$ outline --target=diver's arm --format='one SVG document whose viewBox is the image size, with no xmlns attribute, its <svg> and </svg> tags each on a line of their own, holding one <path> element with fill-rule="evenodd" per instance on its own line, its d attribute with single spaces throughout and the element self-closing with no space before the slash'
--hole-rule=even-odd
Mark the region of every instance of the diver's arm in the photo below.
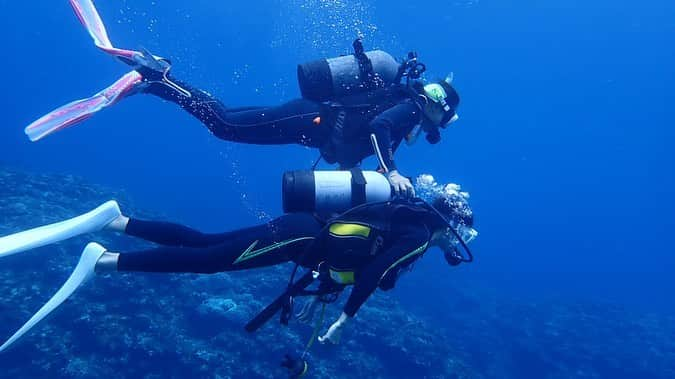
<svg viewBox="0 0 675 379">
<path fill-rule="evenodd" d="M 343 312 L 339 318 L 329 328 L 327 332 L 323 336 L 319 336 L 318 339 L 320 343 L 330 342 L 335 344 L 339 343 L 340 336 L 344 326 L 349 318 L 347 314 Z"/>
<path fill-rule="evenodd" d="M 426 249 L 429 237 L 426 229 L 420 228 L 415 231 L 412 230 L 398 238 L 392 243 L 390 248 L 384 251 L 377 256 L 374 261 L 362 269 L 347 301 L 344 308 L 344 313 L 352 318 L 367 299 L 377 288 L 383 278 L 391 271 L 400 269 L 422 254 Z"/>
<path fill-rule="evenodd" d="M 360 274 L 341 315 L 329 328 L 325 335 L 319 337 L 319 342 L 325 342 L 338 343 L 340 338 L 341 333 L 348 320 L 353 317 L 359 308 L 374 291 L 378 286 L 380 282 L 387 274 L 393 270 L 397 270 L 409 264 L 418 257 L 426 250 L 428 240 L 429 236 L 425 229 L 417 229 L 417 231 L 412 230 L 399 238 L 393 243 L 391 248 L 381 254 L 370 264 L 363 269 Z"/>
<path fill-rule="evenodd" d="M 393 131 L 399 128 L 410 128 L 420 122 L 420 112 L 417 106 L 411 102 L 402 102 L 384 111 L 371 121 L 370 128 L 377 137 L 378 145 L 382 154 L 385 165 L 392 171 L 397 169 L 394 158 L 395 145 L 398 145 L 397 141 L 393 141 Z"/>
<path fill-rule="evenodd" d="M 400 141 L 394 141 L 394 136 L 398 136 L 398 138 L 420 121 L 420 113 L 418 108 L 413 102 L 403 102 L 379 114 L 370 124 L 371 128 L 377 139 L 378 146 L 381 153 L 384 165 L 389 169 L 387 176 L 392 187 L 396 195 L 402 195 L 403 197 L 414 196 L 414 188 L 410 180 L 398 172 L 394 159 L 394 153 Z"/>
</svg>

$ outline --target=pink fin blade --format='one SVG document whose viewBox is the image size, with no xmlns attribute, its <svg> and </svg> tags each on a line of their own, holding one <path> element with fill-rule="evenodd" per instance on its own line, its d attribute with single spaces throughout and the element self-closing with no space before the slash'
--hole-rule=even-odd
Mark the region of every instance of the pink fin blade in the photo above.
<svg viewBox="0 0 675 379">
<path fill-rule="evenodd" d="M 87 30 L 98 48 L 109 54 L 117 57 L 121 57 L 133 60 L 134 56 L 141 54 L 140 52 L 132 50 L 120 49 L 114 47 L 109 38 L 104 24 L 96 8 L 91 0 L 69 0 L 80 21 Z"/>
<path fill-rule="evenodd" d="M 142 75 L 135 71 L 131 71 L 122 77 L 113 84 L 90 98 L 74 101 L 55 110 L 37 120 L 26 127 L 25 132 L 31 141 L 35 142 L 53 133 L 80 122 L 90 117 L 94 114 L 107 107 L 114 104 L 134 89 L 138 83 L 142 82 Z"/>
<path fill-rule="evenodd" d="M 127 58 L 128 60 L 133 61 L 136 56 L 141 54 L 141 53 L 133 50 L 129 50 L 114 48 L 115 47 L 106 48 L 99 46 L 98 46 L 100 49 L 110 55 L 117 57 Z"/>
<path fill-rule="evenodd" d="M 106 106 L 111 105 L 115 103 L 134 90 L 138 84 L 142 82 L 143 76 L 136 71 L 130 71 L 115 82 L 115 83 L 98 93 L 107 99 L 107 103 Z"/>
<path fill-rule="evenodd" d="M 91 0 L 69 0 L 78 17 L 96 43 L 96 45 L 102 48 L 109 48 L 113 47 L 110 41 L 105 27 L 99 14 Z"/>
</svg>

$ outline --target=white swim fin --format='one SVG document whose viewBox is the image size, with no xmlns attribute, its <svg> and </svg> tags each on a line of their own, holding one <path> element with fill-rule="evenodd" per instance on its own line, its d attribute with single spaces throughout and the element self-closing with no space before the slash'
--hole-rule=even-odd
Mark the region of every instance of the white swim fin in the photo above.
<svg viewBox="0 0 675 379">
<path fill-rule="evenodd" d="M 101 230 L 107 225 L 122 214 L 117 203 L 111 200 L 91 211 L 85 214 L 60 222 L 39 227 L 0 238 L 0 258 L 32 249 L 55 243 L 80 235 Z"/>
<path fill-rule="evenodd" d="M 55 295 L 39 310 L 12 336 L 0 347 L 0 353 L 5 350 L 34 326 L 53 311 L 67 299 L 83 284 L 94 276 L 96 263 L 105 251 L 104 247 L 96 243 L 89 243 L 85 248 L 76 267 L 68 279 Z"/>
</svg>

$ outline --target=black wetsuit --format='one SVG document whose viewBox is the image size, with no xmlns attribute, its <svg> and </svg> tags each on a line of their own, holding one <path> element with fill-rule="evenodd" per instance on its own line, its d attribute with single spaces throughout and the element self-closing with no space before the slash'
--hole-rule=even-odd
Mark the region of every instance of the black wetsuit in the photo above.
<svg viewBox="0 0 675 379">
<path fill-rule="evenodd" d="M 132 219 L 127 226 L 126 233 L 164 246 L 149 250 L 121 253 L 118 262 L 119 271 L 212 273 L 268 266 L 293 261 L 307 268 L 327 270 L 331 278 L 338 284 L 354 286 L 344 310 L 349 316 L 353 316 L 366 299 L 379 287 L 384 290 L 393 288 L 399 275 L 427 250 L 433 230 L 443 225 L 437 216 L 424 207 L 401 202 L 391 202 L 361 206 L 325 223 L 311 214 L 302 213 L 285 215 L 263 225 L 220 234 L 204 234 L 180 225 L 168 223 L 143 221 Z"/>
<path fill-rule="evenodd" d="M 345 169 L 355 167 L 365 158 L 374 154 L 369 137 L 373 132 L 377 137 L 379 146 L 388 169 L 395 169 L 394 152 L 404 138 L 422 119 L 421 108 L 403 86 L 396 86 L 361 95 L 351 96 L 332 103 L 321 103 L 304 99 L 297 99 L 278 106 L 227 108 L 218 100 L 208 93 L 172 78 L 179 85 L 191 93 L 190 98 L 159 82 L 152 82 L 145 91 L 177 104 L 201 121 L 214 135 L 224 140 L 252 144 L 298 144 L 320 149 L 324 159 L 330 163 L 338 163 Z"/>
<path fill-rule="evenodd" d="M 224 233 L 206 234 L 178 224 L 130 219 L 126 229 L 126 234 L 159 244 L 164 246 L 147 250 L 120 254 L 118 265 L 119 271 L 173 272 L 213 273 L 269 266 L 294 260 L 308 248 L 325 223 L 310 214 L 298 213 L 281 216 L 265 224 Z"/>
</svg>

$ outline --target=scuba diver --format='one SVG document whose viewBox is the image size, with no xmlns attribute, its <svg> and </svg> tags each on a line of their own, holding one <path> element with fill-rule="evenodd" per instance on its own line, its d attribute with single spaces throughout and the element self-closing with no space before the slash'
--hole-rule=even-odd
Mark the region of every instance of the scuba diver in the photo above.
<svg viewBox="0 0 675 379">
<path fill-rule="evenodd" d="M 333 302 L 346 286 L 353 286 L 339 318 L 321 335 L 319 322 L 311 340 L 337 343 L 342 330 L 376 289 L 391 290 L 401 276 L 431 247 L 439 247 L 449 264 L 453 266 L 473 259 L 466 246 L 477 234 L 473 227 L 473 213 L 468 203 L 468 195 L 452 184 L 427 194 L 428 201 L 418 199 L 400 199 L 376 202 L 365 202 L 339 214 L 333 212 L 343 205 L 330 200 L 336 197 L 317 193 L 312 206 L 316 212 L 304 211 L 310 201 L 297 202 L 309 187 L 321 188 L 321 176 L 312 171 L 295 172 L 285 174 L 284 209 L 287 213 L 265 224 L 217 234 L 207 234 L 173 223 L 135 219 L 122 214 L 116 202 L 110 201 L 90 212 L 68 220 L 0 238 L 0 258 L 53 243 L 82 234 L 104 229 L 115 231 L 156 243 L 158 247 L 136 251 L 116 251 L 92 242 L 85 247 L 78 264 L 62 288 L 18 331 L 0 347 L 2 352 L 68 298 L 79 286 L 98 273 L 112 272 L 215 273 L 226 271 L 246 270 L 294 261 L 296 266 L 286 291 L 246 326 L 246 331 L 253 332 L 280 311 L 282 323 L 287 323 L 293 313 L 293 299 L 298 296 L 312 296 L 297 316 L 301 321 L 310 321 L 318 304 Z M 370 179 L 361 188 L 367 200 L 381 184 L 389 185 L 383 174 L 353 170 L 349 172 L 331 171 L 317 172 L 332 177 L 332 182 L 347 174 L 352 175 L 350 187 L 345 192 L 358 191 L 355 176 L 366 176 Z M 289 370 L 306 370 L 305 356 L 308 346 L 300 358 L 289 355 L 284 363 Z M 299 266 L 308 270 L 299 280 L 293 280 Z M 306 289 L 315 282 L 319 282 L 315 290 Z M 371 179 L 381 176 L 380 182 Z"/>
<path fill-rule="evenodd" d="M 403 140 L 412 145 L 423 132 L 428 142 L 434 144 L 440 141 L 440 131 L 458 119 L 456 112 L 460 99 L 452 84 L 452 76 L 428 84 L 420 78 L 426 68 L 412 51 L 400 64 L 389 53 L 379 50 L 365 52 L 360 38 L 354 41 L 354 54 L 306 63 L 298 65 L 298 79 L 302 97 L 277 106 L 227 107 L 210 94 L 172 76 L 170 62 L 147 51 L 124 50 L 113 47 L 98 13 L 91 0 L 71 0 L 71 4 L 99 48 L 131 66 L 133 70 L 109 87 L 90 98 L 68 104 L 39 119 L 26 128 L 26 132 L 33 141 L 78 122 L 131 94 L 145 93 L 154 95 L 178 105 L 200 121 L 218 138 L 239 143 L 266 145 L 297 144 L 318 149 L 321 154 L 320 158 L 331 164 L 337 163 L 340 169 L 349 169 L 358 166 L 364 158 L 372 155 L 369 136 L 375 133 L 389 171 L 386 175 L 395 191 L 405 196 L 414 196 L 414 189 L 409 179 L 399 173 L 393 156 Z"/>
<path fill-rule="evenodd" d="M 150 54 L 145 54 L 134 62 L 134 67 L 143 77 L 138 90 L 177 104 L 199 120 L 217 137 L 229 141 L 260 145 L 296 144 L 319 149 L 323 160 L 331 164 L 338 163 L 341 170 L 359 166 L 361 161 L 372 154 L 369 137 L 373 132 L 377 137 L 387 165 L 390 170 L 388 177 L 394 189 L 404 195 L 415 195 L 411 181 L 399 173 L 393 155 L 404 139 L 412 145 L 420 133 L 425 132 L 427 140 L 433 144 L 440 142 L 440 131 L 459 118 L 456 111 L 460 98 L 451 84 L 451 78 L 424 85 L 417 80 L 401 85 L 396 77 L 400 67 L 414 66 L 411 70 L 421 71 L 413 54 L 408 62 L 399 64 L 388 54 L 382 51 L 364 52 L 360 40 L 355 40 L 353 55 L 298 65 L 298 77 L 303 97 L 278 106 L 229 108 L 208 93 L 170 76 L 171 65 L 165 60 L 154 60 Z M 331 92 L 346 92 L 339 96 Z M 408 74 L 410 78 L 418 74 Z"/>
</svg>

